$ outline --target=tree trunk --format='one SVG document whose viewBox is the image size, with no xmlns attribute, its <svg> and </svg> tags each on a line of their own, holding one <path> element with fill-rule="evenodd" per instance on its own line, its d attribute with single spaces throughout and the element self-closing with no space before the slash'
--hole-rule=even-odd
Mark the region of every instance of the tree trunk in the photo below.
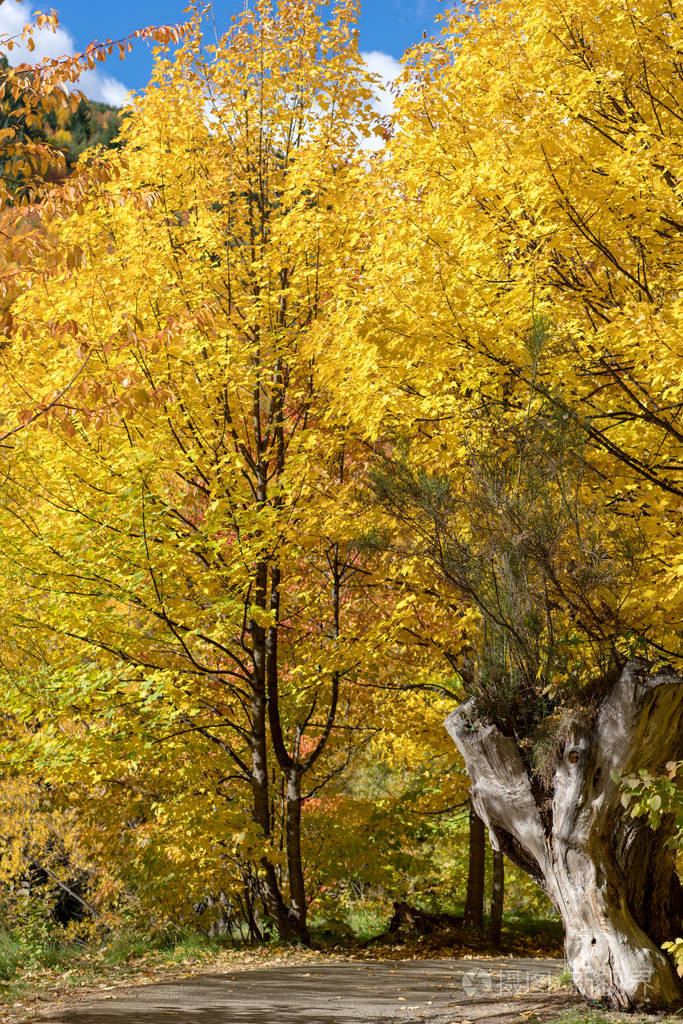
<svg viewBox="0 0 683 1024">
<path fill-rule="evenodd" d="M 268 772 L 266 673 L 266 631 L 260 624 L 251 619 L 250 630 L 253 642 L 253 658 L 254 668 L 251 687 L 251 744 L 252 752 L 251 779 L 253 820 L 261 829 L 265 841 L 271 837 L 271 821 Z M 288 941 L 292 936 L 288 912 L 282 897 L 275 867 L 265 853 L 259 860 L 261 871 L 260 888 L 265 911 L 274 921 L 283 940 Z M 267 578 L 267 567 L 263 562 L 256 573 L 255 604 L 264 609 Z"/>
<path fill-rule="evenodd" d="M 490 941 L 497 949 L 500 945 L 501 939 L 504 893 L 504 857 L 502 851 L 493 849 L 493 871 L 492 894 L 488 932 Z"/>
<path fill-rule="evenodd" d="M 664 817 L 658 831 L 651 830 L 644 819 L 633 819 L 621 808 L 619 774 L 643 770 L 661 774 L 666 762 L 683 758 L 683 680 L 670 669 L 650 673 L 645 661 L 629 662 L 592 719 L 575 719 L 560 750 L 552 785 L 545 793 L 528 771 L 515 740 L 501 732 L 496 725 L 478 719 L 474 699 L 470 699 L 449 715 L 445 726 L 464 757 L 472 783 L 471 801 L 489 829 L 492 845 L 535 878 L 557 907 L 565 926 L 566 955 L 575 986 L 586 999 L 605 1002 L 616 1009 L 668 1009 L 683 1002 L 683 987 L 659 945 L 681 933 L 683 901 L 672 849 L 667 844 L 675 828 L 672 816 Z"/>
<path fill-rule="evenodd" d="M 307 911 L 303 870 L 301 839 L 301 768 L 295 764 L 287 774 L 286 829 L 288 870 L 290 897 L 289 919 L 291 927 L 297 938 L 306 944 L 310 941 L 307 928 Z"/>
<path fill-rule="evenodd" d="M 484 821 L 476 812 L 470 800 L 469 809 L 469 858 L 466 902 L 464 914 L 464 924 L 481 930 L 483 926 L 485 883 L 485 828 Z"/>
<path fill-rule="evenodd" d="M 251 783 L 253 806 L 253 820 L 260 826 L 265 840 L 269 838 L 271 833 L 267 763 L 266 714 L 265 694 L 259 691 L 259 687 L 254 687 L 251 704 L 252 734 L 251 738 L 252 750 Z M 265 911 L 275 922 L 283 938 L 289 938 L 287 912 L 282 899 L 274 866 L 265 854 L 258 860 L 262 872 L 261 887 L 262 896 Z"/>
</svg>

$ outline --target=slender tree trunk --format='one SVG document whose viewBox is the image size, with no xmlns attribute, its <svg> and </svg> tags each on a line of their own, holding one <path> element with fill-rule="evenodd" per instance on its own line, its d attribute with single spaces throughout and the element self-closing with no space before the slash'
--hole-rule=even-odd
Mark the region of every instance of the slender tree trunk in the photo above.
<svg viewBox="0 0 683 1024">
<path fill-rule="evenodd" d="M 298 938 L 307 943 L 309 939 L 307 927 L 307 911 L 301 842 L 301 770 L 297 764 L 287 774 L 287 799 L 286 803 L 287 831 L 287 852 L 290 900 L 289 916 L 292 927 Z"/>
<path fill-rule="evenodd" d="M 504 894 L 504 856 L 501 850 L 493 850 L 492 894 L 488 932 L 490 941 L 497 949 L 500 945 L 501 940 Z"/>
<path fill-rule="evenodd" d="M 464 923 L 480 930 L 483 928 L 485 883 L 485 828 L 484 821 L 476 812 L 470 800 L 469 809 L 469 851 L 468 874 L 466 902 L 464 916 Z"/>
<path fill-rule="evenodd" d="M 252 763 L 251 781 L 253 805 L 253 819 L 261 828 L 266 841 L 271 835 L 271 822 L 268 771 L 267 717 L 268 713 L 266 690 L 266 630 L 252 619 L 250 626 L 253 648 L 253 666 L 251 709 L 251 729 Z M 275 868 L 271 861 L 265 853 L 260 859 L 262 874 L 261 885 L 264 907 L 267 913 L 275 922 L 282 938 L 286 941 L 292 937 L 288 913 L 283 901 Z M 267 565 L 261 563 L 256 572 L 255 601 L 258 607 L 264 608 L 267 582 Z"/>
<path fill-rule="evenodd" d="M 285 781 L 285 806 L 284 825 L 290 899 L 289 907 L 283 907 L 283 919 L 277 922 L 281 937 L 286 940 L 296 940 L 309 945 L 310 940 L 307 928 L 307 912 L 301 843 L 301 816 L 302 810 L 301 789 L 302 767 L 299 761 L 299 733 L 295 742 L 295 750 L 293 755 L 286 750 L 280 711 L 278 649 L 279 611 L 281 575 L 278 566 L 270 566 L 270 592 L 269 609 L 275 621 L 265 632 L 265 668 L 264 673 L 267 697 L 267 710 L 271 741 L 277 763 Z"/>
<path fill-rule="evenodd" d="M 472 699 L 450 714 L 445 725 L 464 757 L 472 783 L 471 800 L 488 827 L 493 848 L 501 851 L 536 879 L 557 907 L 564 921 L 566 953 L 575 986 L 586 999 L 606 1002 L 617 1010 L 674 1008 L 683 1002 L 683 987 L 660 947 L 662 942 L 682 933 L 683 900 L 670 841 L 674 826 L 672 816 L 664 817 L 658 831 L 651 830 L 644 819 L 633 819 L 621 808 L 619 775 L 644 769 L 658 775 L 668 761 L 683 758 L 683 680 L 670 669 L 651 673 L 647 662 L 629 662 L 592 719 L 576 719 L 560 751 L 551 790 L 540 795 L 514 739 L 502 733 L 496 725 L 479 719 Z"/>
<path fill-rule="evenodd" d="M 254 691 L 251 706 L 252 730 L 252 769 L 251 780 L 253 821 L 261 827 L 265 840 L 271 835 L 267 762 L 266 711 L 265 695 Z M 289 938 L 289 931 L 286 908 L 284 906 L 274 866 L 267 856 L 263 855 L 259 861 L 262 873 L 261 886 L 265 910 L 274 920 L 283 938 Z"/>
</svg>

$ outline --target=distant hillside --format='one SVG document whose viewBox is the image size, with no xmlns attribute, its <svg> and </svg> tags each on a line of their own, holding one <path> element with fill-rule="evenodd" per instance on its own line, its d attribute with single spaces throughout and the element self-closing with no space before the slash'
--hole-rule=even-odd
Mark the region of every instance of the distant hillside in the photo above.
<svg viewBox="0 0 683 1024">
<path fill-rule="evenodd" d="M 65 154 L 67 174 L 84 150 L 98 144 L 107 147 L 114 146 L 120 123 L 120 110 L 98 102 L 83 100 L 73 113 L 68 109 L 45 112 L 26 100 L 21 88 L 15 92 L 16 85 L 7 78 L 11 76 L 7 59 L 0 55 L 0 129 L 13 129 L 7 146 L 0 145 L 0 175 L 15 197 L 25 194 L 27 165 L 31 176 L 35 176 L 38 165 L 31 154 L 31 146 L 48 144 Z M 39 171 L 49 179 L 56 175 L 60 178 L 63 173 L 55 169 Z M 24 152 L 17 153 L 15 143 L 26 144 Z"/>
<path fill-rule="evenodd" d="M 53 112 L 46 114 L 44 126 L 45 137 L 65 153 L 68 168 L 74 164 L 81 152 L 92 146 L 101 145 L 107 148 L 113 146 L 120 127 L 120 112 L 117 108 L 93 101 L 81 101 L 77 110 L 66 119 L 60 118 Z"/>
</svg>

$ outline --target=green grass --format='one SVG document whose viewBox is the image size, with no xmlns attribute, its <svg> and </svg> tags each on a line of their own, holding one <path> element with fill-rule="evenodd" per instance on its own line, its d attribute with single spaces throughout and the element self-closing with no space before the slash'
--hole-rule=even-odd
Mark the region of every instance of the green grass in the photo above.
<svg viewBox="0 0 683 1024">
<path fill-rule="evenodd" d="M 112 940 L 106 945 L 102 958 L 105 963 L 111 965 L 119 965 L 141 957 L 153 947 L 149 938 L 132 931 L 122 931 L 114 936 Z"/>
<path fill-rule="evenodd" d="M 565 935 L 562 923 L 558 917 L 540 918 L 524 914 L 514 913 L 516 914 L 504 914 L 503 925 L 510 930 L 526 936 L 545 935 L 560 939 Z"/>
<path fill-rule="evenodd" d="M 552 988 L 566 989 L 572 987 L 572 982 L 571 973 L 567 967 L 552 981 Z"/>
<path fill-rule="evenodd" d="M 19 931 L 0 930 L 0 983 L 7 983 L 28 969 L 58 967 L 71 960 L 82 951 L 81 947 L 76 947 L 74 943 L 65 940 L 59 935 L 49 936 L 41 932 L 37 933 L 29 929 L 23 934 Z"/>
<path fill-rule="evenodd" d="M 368 907 L 359 904 L 358 906 L 349 908 L 345 916 L 345 922 L 353 936 L 362 942 L 380 935 L 386 930 L 390 916 L 384 908 Z"/>
<path fill-rule="evenodd" d="M 159 933 L 151 936 L 135 930 L 125 930 L 118 933 L 107 943 L 102 952 L 102 960 L 107 965 L 119 965 L 139 959 L 150 953 L 165 953 L 165 960 L 178 962 L 205 953 L 214 953 L 226 948 L 233 948 L 233 943 L 226 937 L 210 937 L 201 932 L 183 930 Z"/>
<path fill-rule="evenodd" d="M 357 900 L 349 903 L 339 916 L 327 916 L 323 914 L 312 914 L 309 919 L 309 930 L 314 944 L 325 946 L 343 944 L 349 942 L 365 942 L 385 932 L 391 916 L 391 910 L 376 901 Z"/>
<path fill-rule="evenodd" d="M 203 933 L 191 931 L 172 931 L 150 936 L 134 929 L 124 930 L 111 937 L 110 942 L 91 949 L 86 957 L 86 946 L 68 939 L 57 927 L 52 932 L 43 927 L 39 929 L 29 928 L 8 931 L 0 928 L 0 987 L 5 988 L 30 971 L 50 970 L 68 965 L 79 971 L 90 971 L 98 962 L 108 968 L 131 963 L 150 954 L 155 954 L 166 963 L 179 962 L 206 954 L 216 953 L 232 943 L 222 938 L 210 938 Z"/>
<path fill-rule="evenodd" d="M 191 958 L 203 953 L 213 953 L 225 948 L 232 948 L 232 943 L 227 938 L 219 937 L 209 937 L 199 932 L 187 932 L 174 937 L 169 947 L 169 959 L 178 962 Z"/>
<path fill-rule="evenodd" d="M 657 1020 L 657 1024 L 680 1024 L 683 1019 L 681 1016 L 658 1017 L 654 1018 L 651 1016 L 647 1017 L 633 1016 L 629 1014 L 612 1013 L 584 1008 L 576 1008 L 565 1013 L 559 1017 L 553 1019 L 553 1024 L 653 1024 L 653 1020 Z"/>
<path fill-rule="evenodd" d="M 15 936 L 4 931 L 0 931 L 0 980 L 5 981 L 11 980 L 17 973 L 22 961 L 22 950 L 20 940 Z"/>
</svg>

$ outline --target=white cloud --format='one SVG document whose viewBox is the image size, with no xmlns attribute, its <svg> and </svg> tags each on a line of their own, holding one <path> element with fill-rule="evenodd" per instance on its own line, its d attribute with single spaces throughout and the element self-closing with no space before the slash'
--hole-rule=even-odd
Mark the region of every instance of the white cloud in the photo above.
<svg viewBox="0 0 683 1024">
<path fill-rule="evenodd" d="M 97 101 L 118 107 L 122 106 L 127 102 L 131 91 L 118 80 L 95 69 L 88 69 L 81 74 L 78 86 L 88 98 Z"/>
<path fill-rule="evenodd" d="M 23 42 L 6 53 L 10 65 L 14 66 L 23 62 L 32 63 L 48 57 L 58 57 L 64 55 L 73 55 L 76 51 L 73 38 L 62 26 L 54 34 L 48 27 L 37 31 L 32 35 L 36 47 L 31 53 Z M 88 98 L 115 106 L 121 106 L 126 102 L 129 91 L 121 82 L 97 69 L 83 71 L 77 85 Z M 33 20 L 34 10 L 32 3 L 25 0 L 0 0 L 0 37 L 20 34 L 25 24 Z"/>
<path fill-rule="evenodd" d="M 386 84 L 384 88 L 378 88 L 376 94 L 375 108 L 380 115 L 387 115 L 392 113 L 394 98 L 388 86 L 398 77 L 401 71 L 401 64 L 392 56 L 380 51 L 361 52 L 363 60 L 371 73 L 379 75 Z"/>
<path fill-rule="evenodd" d="M 377 75 L 383 80 L 384 87 L 375 87 L 375 98 L 373 106 L 379 116 L 388 116 L 393 112 L 394 96 L 390 89 L 391 84 L 399 75 L 402 69 L 400 63 L 392 56 L 381 51 L 361 52 L 361 56 L 370 72 Z M 363 141 L 362 149 L 370 152 L 379 151 L 384 147 L 385 139 L 376 135 Z"/>
</svg>

